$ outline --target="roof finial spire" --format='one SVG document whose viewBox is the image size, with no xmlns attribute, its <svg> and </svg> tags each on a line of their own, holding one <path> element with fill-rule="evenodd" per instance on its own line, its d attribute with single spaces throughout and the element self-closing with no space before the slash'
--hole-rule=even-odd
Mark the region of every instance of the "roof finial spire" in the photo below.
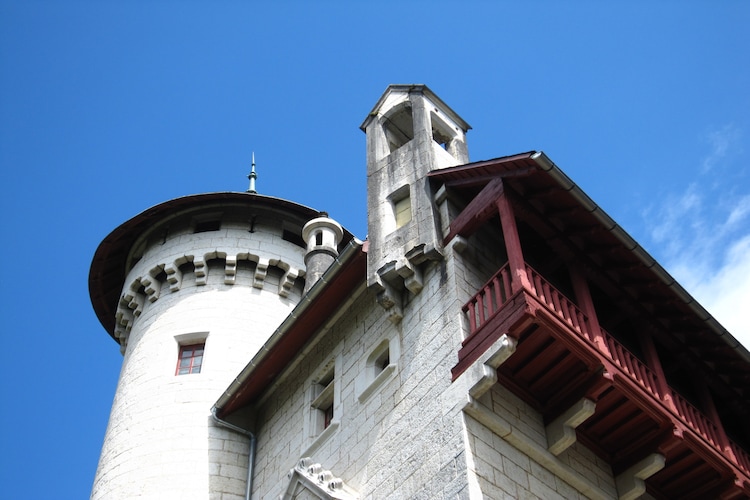
<svg viewBox="0 0 750 500">
<path fill-rule="evenodd" d="M 249 188 L 247 191 L 248 193 L 257 194 L 256 187 L 256 181 L 257 175 L 255 169 L 255 165 L 256 167 L 254 153 L 253 151 L 252 154 L 251 172 L 248 176 L 249 182 Z"/>
</svg>

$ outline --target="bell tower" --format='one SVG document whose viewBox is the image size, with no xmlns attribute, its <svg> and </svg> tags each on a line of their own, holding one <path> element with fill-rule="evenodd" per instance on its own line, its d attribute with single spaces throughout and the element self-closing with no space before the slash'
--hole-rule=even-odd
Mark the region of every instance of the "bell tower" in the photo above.
<svg viewBox="0 0 750 500">
<path fill-rule="evenodd" d="M 390 85 L 360 127 L 367 135 L 368 213 L 368 238 L 369 242 L 367 278 L 368 286 L 377 291 L 379 303 L 388 311 L 389 317 L 394 322 L 400 321 L 403 289 L 416 296 L 423 288 L 420 267 L 426 260 L 439 258 L 442 251 L 442 240 L 437 211 L 426 176 L 432 170 L 469 163 L 466 134 L 471 127 L 424 85 Z"/>
</svg>

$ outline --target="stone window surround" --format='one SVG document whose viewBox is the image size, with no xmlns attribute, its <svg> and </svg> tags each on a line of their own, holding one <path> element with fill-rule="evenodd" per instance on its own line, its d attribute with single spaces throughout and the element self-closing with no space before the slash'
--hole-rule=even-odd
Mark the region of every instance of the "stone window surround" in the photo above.
<svg viewBox="0 0 750 500">
<path fill-rule="evenodd" d="M 383 337 L 374 345 L 366 359 L 364 369 L 360 370 L 356 386 L 359 392 L 358 399 L 360 403 L 364 402 L 388 380 L 394 376 L 397 372 L 398 361 L 400 354 L 400 349 L 397 337 Z M 387 351 L 388 364 L 384 366 L 377 363 Z"/>
<path fill-rule="evenodd" d="M 412 215 L 410 185 L 407 183 L 394 190 L 387 198 L 391 206 L 392 212 L 392 219 L 389 221 L 384 221 L 386 234 L 394 231 L 406 225 L 412 220 Z"/>
<path fill-rule="evenodd" d="M 206 346 L 209 333 L 207 332 L 193 332 L 174 336 L 174 338 L 177 345 L 177 351 L 175 369 L 174 375 L 176 376 L 181 375 L 179 372 L 181 356 L 184 348 L 193 347 L 199 345 L 203 345 L 203 357 L 200 369 L 201 371 L 205 365 L 205 360 Z M 183 375 L 200 374 L 200 371 L 192 372 Z"/>
<path fill-rule="evenodd" d="M 320 365 L 308 382 L 307 397 L 309 404 L 305 406 L 306 414 L 303 431 L 306 438 L 303 443 L 305 448 L 300 456 L 309 456 L 324 442 L 337 431 L 340 425 L 342 412 L 341 397 L 341 388 L 342 358 L 340 354 L 336 354 Z M 333 414 L 327 426 L 325 425 L 326 411 L 329 407 L 329 401 L 333 406 Z M 328 378 L 332 377 L 330 381 L 323 387 L 320 381 Z"/>
</svg>

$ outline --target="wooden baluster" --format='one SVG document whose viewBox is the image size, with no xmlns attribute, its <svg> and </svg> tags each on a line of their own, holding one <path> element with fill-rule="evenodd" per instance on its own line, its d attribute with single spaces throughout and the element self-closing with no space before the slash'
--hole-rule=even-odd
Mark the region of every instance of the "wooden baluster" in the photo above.
<svg viewBox="0 0 750 500">
<path fill-rule="evenodd" d="M 489 284 L 483 288 L 482 295 L 483 295 L 486 308 L 486 314 L 487 318 L 491 317 L 494 311 L 494 306 L 491 293 L 491 288 Z"/>
<path fill-rule="evenodd" d="M 616 348 L 618 365 L 620 365 L 623 369 L 627 369 L 626 366 L 624 359 L 624 354 L 622 350 L 622 346 L 619 344 L 615 344 Z"/>
<path fill-rule="evenodd" d="M 503 286 L 504 292 L 504 302 L 507 301 L 512 292 L 512 289 L 510 281 L 510 276 L 507 267 L 504 267 L 502 271 Z"/>
<path fill-rule="evenodd" d="M 592 335 L 590 326 L 588 322 L 589 320 L 583 312 L 579 312 L 579 322 L 581 326 L 581 330 L 589 341 L 594 342 L 594 339 Z"/>
<path fill-rule="evenodd" d="M 623 349 L 623 355 L 625 359 L 625 362 L 627 366 L 627 369 L 629 373 L 633 378 L 637 378 L 635 374 L 635 370 L 632 355 L 631 357 L 630 353 Z"/>
<path fill-rule="evenodd" d="M 496 304 L 496 310 L 499 310 L 504 302 L 502 295 L 499 277 L 495 277 L 493 280 L 495 300 Z"/>
<path fill-rule="evenodd" d="M 485 323 L 485 307 L 483 293 L 480 293 L 477 297 L 478 323 L 480 327 Z"/>
<path fill-rule="evenodd" d="M 477 330 L 477 326 L 475 314 L 475 300 L 472 299 L 468 304 L 468 316 L 470 327 L 470 334 L 474 334 Z"/>
<path fill-rule="evenodd" d="M 552 303 L 550 292 L 548 284 L 544 281 L 543 282 L 540 276 L 539 281 L 540 281 L 543 292 L 542 293 L 544 297 L 544 302 L 554 310 L 554 306 Z"/>
<path fill-rule="evenodd" d="M 561 304 L 563 316 L 566 320 L 566 321 L 569 325 L 573 326 L 573 322 L 571 312 L 571 307 L 572 305 L 569 301 L 563 297 L 562 304 Z"/>
<path fill-rule="evenodd" d="M 563 312 L 563 300 L 560 295 L 555 289 L 548 285 L 551 295 L 553 306 L 558 314 L 561 318 L 565 319 Z"/>
<path fill-rule="evenodd" d="M 579 311 L 578 313 L 577 309 L 573 308 L 570 315 L 571 319 L 571 323 L 574 329 L 575 329 L 585 337 L 585 336 L 580 324 Z"/>
</svg>

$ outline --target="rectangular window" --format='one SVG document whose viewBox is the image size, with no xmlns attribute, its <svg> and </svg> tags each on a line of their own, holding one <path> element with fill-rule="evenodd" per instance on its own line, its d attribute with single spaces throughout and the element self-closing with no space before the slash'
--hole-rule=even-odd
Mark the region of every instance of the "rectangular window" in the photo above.
<svg viewBox="0 0 750 500">
<path fill-rule="evenodd" d="M 378 343 L 371 351 L 365 362 L 364 370 L 360 371 L 357 377 L 356 389 L 359 393 L 358 400 L 363 402 L 380 387 L 393 377 L 396 371 L 399 357 L 399 343 L 394 339 L 385 338 Z"/>
<path fill-rule="evenodd" d="M 316 387 L 317 396 L 313 401 L 311 405 L 315 410 L 317 414 L 317 432 L 324 430 L 330 426 L 334 416 L 334 370 L 332 366 L 329 371 L 318 380 Z"/>
<path fill-rule="evenodd" d="M 324 416 L 324 429 L 329 427 L 331 423 L 333 420 L 333 404 L 331 403 L 328 407 L 323 410 Z"/>
<path fill-rule="evenodd" d="M 197 222 L 194 229 L 194 233 L 198 233 L 214 231 L 218 231 L 221 227 L 221 220 L 207 220 L 203 221 Z"/>
<path fill-rule="evenodd" d="M 411 205 L 409 195 L 401 199 L 394 203 L 394 209 L 396 222 L 396 226 L 400 228 L 406 224 L 411 220 L 412 216 L 411 209 Z"/>
<path fill-rule="evenodd" d="M 196 344 L 180 346 L 178 361 L 176 371 L 176 375 L 182 375 L 187 374 L 200 373 L 201 369 L 203 356 L 204 353 L 205 343 Z"/>
</svg>

